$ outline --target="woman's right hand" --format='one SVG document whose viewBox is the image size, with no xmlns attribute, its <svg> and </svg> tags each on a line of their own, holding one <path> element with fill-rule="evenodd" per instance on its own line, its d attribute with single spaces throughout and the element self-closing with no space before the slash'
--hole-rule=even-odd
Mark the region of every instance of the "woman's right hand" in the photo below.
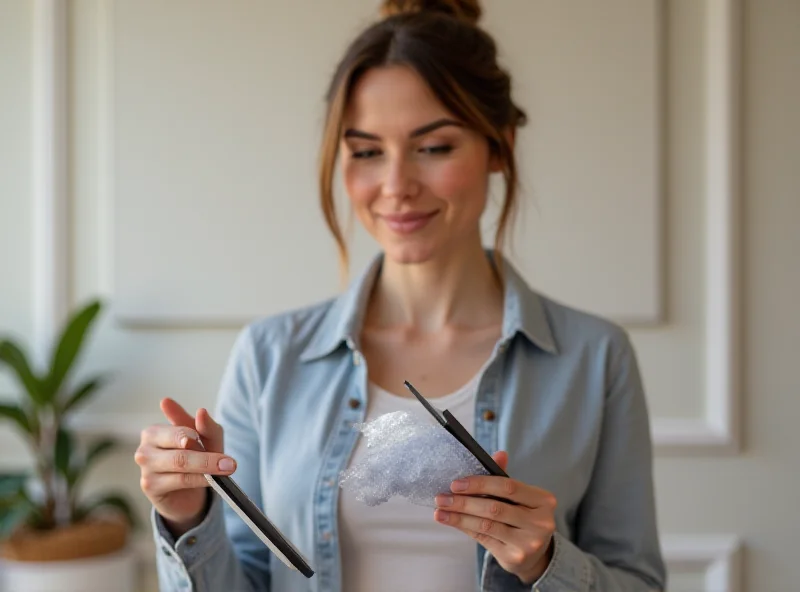
<svg viewBox="0 0 800 592">
<path fill-rule="evenodd" d="M 205 409 L 199 409 L 193 418 L 174 400 L 166 398 L 161 401 L 161 410 L 172 425 L 158 424 L 147 427 L 141 432 L 141 440 L 134 457 L 141 470 L 140 487 L 176 538 L 202 522 L 206 512 L 208 487 L 204 474 L 231 475 L 237 466 L 233 459 L 223 454 L 223 428 L 213 420 Z M 196 442 L 199 436 L 202 447 Z"/>
</svg>

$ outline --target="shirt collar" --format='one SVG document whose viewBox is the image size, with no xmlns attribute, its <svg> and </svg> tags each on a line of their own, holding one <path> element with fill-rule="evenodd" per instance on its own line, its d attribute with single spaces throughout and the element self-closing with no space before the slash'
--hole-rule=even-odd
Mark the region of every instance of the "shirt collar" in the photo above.
<svg viewBox="0 0 800 592">
<path fill-rule="evenodd" d="M 314 360 L 330 354 L 344 344 L 351 349 L 358 349 L 360 332 L 367 301 L 383 261 L 383 254 L 377 254 L 362 273 L 351 282 L 346 291 L 331 301 L 315 334 L 301 355 L 301 361 Z M 542 297 L 530 288 L 508 260 L 503 257 L 504 301 L 502 339 L 507 342 L 518 333 L 543 350 L 556 355 L 558 350 Z M 493 261 L 493 251 L 487 250 L 487 256 Z"/>
</svg>

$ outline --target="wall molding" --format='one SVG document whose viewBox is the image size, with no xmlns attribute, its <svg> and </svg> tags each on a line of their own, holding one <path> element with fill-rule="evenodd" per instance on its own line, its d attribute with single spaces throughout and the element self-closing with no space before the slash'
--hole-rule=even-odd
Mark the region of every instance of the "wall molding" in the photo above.
<svg viewBox="0 0 800 592">
<path fill-rule="evenodd" d="M 35 0 L 33 4 L 33 90 L 32 94 L 33 128 L 32 181 L 33 194 L 32 207 L 32 257 L 33 357 L 39 365 L 48 360 L 50 345 L 66 315 L 69 303 L 68 290 L 69 267 L 68 170 L 67 13 L 67 4 L 59 0 Z"/>
<path fill-rule="evenodd" d="M 630 303 L 627 310 L 617 310 L 613 304 L 604 316 L 621 325 L 634 328 L 648 328 L 663 327 L 667 321 L 667 269 L 666 226 L 663 222 L 666 207 L 665 186 L 667 163 L 665 95 L 665 84 L 667 76 L 666 25 L 666 0 L 647 0 L 644 9 L 637 8 L 636 19 L 647 32 L 647 72 L 641 80 L 646 80 L 647 108 L 647 121 L 644 127 L 648 129 L 648 170 L 652 165 L 653 173 L 647 182 L 640 200 L 648 202 L 648 208 L 646 262 L 653 267 L 640 282 L 648 285 L 646 294 Z M 166 305 L 137 302 L 133 296 L 121 299 L 113 313 L 115 322 L 125 330 L 152 331 L 219 330 L 236 331 L 263 313 L 243 310 L 213 311 L 214 305 L 204 306 L 199 310 L 184 310 L 173 301 Z M 493 220 L 499 212 L 499 208 L 484 220 L 485 246 L 491 247 L 490 229 L 494 226 Z M 107 272 L 123 279 L 125 265 L 121 263 Z M 133 270 L 137 266 L 127 259 L 131 255 L 126 255 L 125 259 Z M 522 238 L 525 233 L 521 232 L 514 239 Z M 513 249 L 520 249 L 515 239 Z M 513 261 L 520 259 L 507 253 Z M 640 19 L 640 10 L 646 11 Z M 652 198 L 652 213 L 649 204 Z"/>
<path fill-rule="evenodd" d="M 704 573 L 704 589 L 697 592 L 742 592 L 743 560 L 743 544 L 739 537 L 731 535 L 669 535 L 662 537 L 661 543 L 664 556 L 669 572 L 700 571 Z"/>
<path fill-rule="evenodd" d="M 741 62 L 741 0 L 707 0 L 706 9 L 705 148 L 706 166 L 705 195 L 706 199 L 705 254 L 706 268 L 705 325 L 705 405 L 703 419 L 655 418 L 653 422 L 653 438 L 658 453 L 691 455 L 737 453 L 740 447 L 739 404 L 740 389 L 739 282 L 738 274 L 740 233 L 739 226 L 739 152 L 740 116 L 739 109 Z"/>
<path fill-rule="evenodd" d="M 701 418 L 652 418 L 652 433 L 656 455 L 732 454 L 740 449 L 739 408 L 739 325 L 738 321 L 739 169 L 740 0 L 707 0 L 706 54 L 706 223 L 705 252 L 707 281 L 705 303 L 705 409 Z M 66 55 L 67 25 L 64 4 L 56 0 L 37 0 L 35 5 L 36 49 L 36 152 L 34 160 L 37 181 L 34 204 L 34 321 L 39 351 L 43 350 L 68 307 L 68 236 L 69 232 L 66 133 L 67 128 Z M 99 19 L 104 56 L 101 75 L 106 77 L 101 105 L 104 173 L 100 180 L 100 207 L 105 209 L 101 218 L 104 248 L 110 248 L 113 179 L 110 170 L 111 134 L 113 130 L 110 57 L 113 36 L 112 7 L 100 7 Z M 142 426 L 163 419 L 158 415 L 117 413 L 93 413 L 77 419 L 77 425 L 91 432 L 106 432 L 137 440 Z M 102 291 L 111 292 L 111 253 L 99 253 Z M 219 325 L 227 325 L 230 319 L 219 319 Z"/>
</svg>

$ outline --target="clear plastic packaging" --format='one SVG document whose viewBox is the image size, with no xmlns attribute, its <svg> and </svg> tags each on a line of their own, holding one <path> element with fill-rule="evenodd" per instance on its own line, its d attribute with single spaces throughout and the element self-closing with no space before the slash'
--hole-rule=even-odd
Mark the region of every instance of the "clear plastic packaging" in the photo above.
<svg viewBox="0 0 800 592">
<path fill-rule="evenodd" d="M 354 494 L 355 498 L 369 506 L 377 506 L 395 496 L 403 497 L 415 504 L 434 508 L 436 494 L 449 492 L 451 482 L 462 477 L 489 474 L 471 453 L 467 450 L 444 428 L 405 411 L 398 411 L 379 416 L 370 422 L 355 424 L 355 428 L 361 431 L 366 441 L 367 451 L 361 460 L 340 473 L 340 487 Z"/>
</svg>

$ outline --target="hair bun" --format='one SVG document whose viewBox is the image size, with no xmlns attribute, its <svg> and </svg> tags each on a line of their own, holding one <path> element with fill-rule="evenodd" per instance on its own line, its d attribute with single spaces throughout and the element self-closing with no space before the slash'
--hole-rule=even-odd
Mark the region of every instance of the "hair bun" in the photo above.
<svg viewBox="0 0 800 592">
<path fill-rule="evenodd" d="M 419 13 L 423 12 L 445 14 L 466 22 L 472 25 L 476 25 L 482 16 L 482 11 L 478 0 L 383 0 L 381 7 L 381 16 L 387 17 L 399 14 Z"/>
</svg>

